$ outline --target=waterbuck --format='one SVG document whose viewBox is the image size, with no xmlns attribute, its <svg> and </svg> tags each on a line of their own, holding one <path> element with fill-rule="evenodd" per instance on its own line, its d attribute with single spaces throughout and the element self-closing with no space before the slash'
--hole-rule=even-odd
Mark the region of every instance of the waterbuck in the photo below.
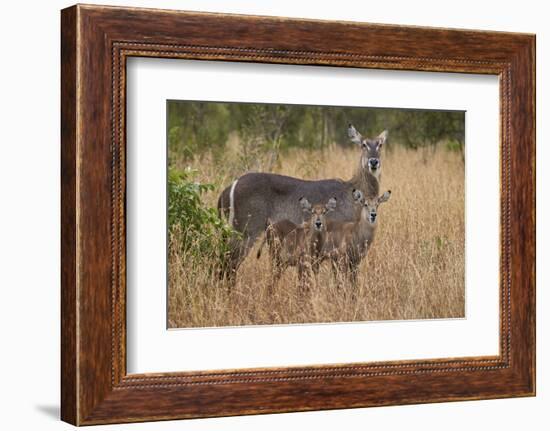
<svg viewBox="0 0 550 431">
<path fill-rule="evenodd" d="M 334 273 L 338 271 L 347 275 L 352 284 L 356 285 L 357 277 L 357 271 L 360 263 L 367 253 L 374 240 L 378 219 L 378 206 L 382 203 L 388 201 L 392 192 L 388 190 L 380 196 L 375 198 L 365 198 L 362 207 L 360 218 L 354 222 L 329 221 L 327 224 L 327 231 L 323 243 L 323 256 L 331 261 Z M 356 199 L 362 199 L 361 195 Z"/>
<path fill-rule="evenodd" d="M 273 278 L 272 286 L 274 285 L 288 266 L 297 266 L 300 285 L 303 289 L 311 276 L 311 272 L 317 274 L 326 232 L 326 220 L 325 215 L 336 208 L 336 198 L 329 199 L 326 205 L 318 204 L 312 206 L 306 198 L 302 197 L 299 201 L 299 206 L 306 215 L 307 220 L 298 225 L 286 219 L 273 223 L 269 220 L 265 236 L 258 249 L 257 258 L 260 258 L 263 247 L 267 243 L 269 248 Z"/>
<path fill-rule="evenodd" d="M 301 196 L 305 197 L 311 202 L 316 203 L 323 202 L 327 196 L 334 196 L 338 201 L 339 210 L 331 212 L 330 219 L 350 222 L 357 217 L 352 196 L 352 189 L 361 190 L 368 197 L 378 197 L 381 171 L 380 152 L 387 138 L 387 131 L 372 139 L 364 138 L 350 123 L 347 131 L 349 139 L 361 149 L 361 153 L 358 165 L 352 177 L 347 181 L 339 179 L 304 180 L 287 176 L 268 173 L 247 173 L 236 180 L 220 194 L 218 201 L 218 212 L 226 217 L 230 225 L 241 234 L 231 239 L 230 250 L 223 264 L 222 274 L 233 278 L 239 265 L 246 256 L 257 238 L 264 230 L 268 219 L 275 223 L 286 219 L 297 225 L 301 224 L 303 220 L 302 212 L 296 203 Z"/>
</svg>

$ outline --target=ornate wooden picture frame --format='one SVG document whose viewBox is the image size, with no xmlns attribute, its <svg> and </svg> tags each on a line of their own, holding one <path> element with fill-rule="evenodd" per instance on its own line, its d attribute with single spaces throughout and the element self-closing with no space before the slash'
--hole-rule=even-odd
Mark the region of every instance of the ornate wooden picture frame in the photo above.
<svg viewBox="0 0 550 431">
<path fill-rule="evenodd" d="M 64 421 L 77 425 L 329 409 L 525 396 L 535 395 L 535 35 L 262 17 L 77 5 L 62 11 L 61 42 L 62 200 L 62 235 L 61 416 Z M 494 356 L 237 370 L 143 374 L 126 373 L 126 239 L 125 234 L 126 150 L 126 59 L 136 56 L 186 59 L 335 66 L 378 69 L 453 72 L 498 75 L 500 84 L 501 211 L 500 231 L 500 355 Z"/>
</svg>

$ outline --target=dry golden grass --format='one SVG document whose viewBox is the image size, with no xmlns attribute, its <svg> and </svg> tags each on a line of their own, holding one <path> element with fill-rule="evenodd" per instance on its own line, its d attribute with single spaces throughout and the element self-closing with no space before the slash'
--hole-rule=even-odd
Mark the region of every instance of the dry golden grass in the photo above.
<svg viewBox="0 0 550 431">
<path fill-rule="evenodd" d="M 379 224 L 375 241 L 360 268 L 359 283 L 353 296 L 351 286 L 339 287 L 327 263 L 323 265 L 316 281 L 308 293 L 298 290 L 297 269 L 288 269 L 270 296 L 269 289 L 271 271 L 268 253 L 263 253 L 259 261 L 254 248 L 239 270 L 236 283 L 230 292 L 225 284 L 217 279 L 213 261 L 194 262 L 192 256 L 181 256 L 174 251 L 178 247 L 169 247 L 169 327 L 198 327 L 407 319 L 452 318 L 463 317 L 465 306 L 465 280 L 464 165 L 459 154 L 440 149 L 434 152 L 413 151 L 398 147 L 383 154 L 381 191 L 392 189 L 392 199 L 380 207 Z M 355 148 L 345 149 L 335 146 L 323 151 L 295 150 L 284 156 L 274 171 L 303 178 L 350 178 L 358 163 L 359 151 Z M 200 170 L 200 180 L 219 184 L 219 188 L 205 197 L 207 204 L 214 206 L 218 193 L 239 174 L 229 154 L 223 163 L 214 163 L 207 157 L 192 164 Z M 172 246 L 178 242 L 175 234 L 170 240 Z"/>
</svg>

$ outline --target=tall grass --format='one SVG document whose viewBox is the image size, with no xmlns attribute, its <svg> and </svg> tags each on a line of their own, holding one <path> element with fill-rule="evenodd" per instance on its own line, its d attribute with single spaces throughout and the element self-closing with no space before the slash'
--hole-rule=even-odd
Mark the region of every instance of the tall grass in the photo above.
<svg viewBox="0 0 550 431">
<path fill-rule="evenodd" d="M 406 319 L 453 318 L 464 316 L 465 296 L 464 165 L 460 154 L 439 147 L 436 151 L 410 150 L 397 147 L 383 155 L 381 191 L 392 189 L 392 199 L 380 207 L 379 224 L 375 241 L 361 265 L 355 293 L 351 286 L 342 286 L 332 274 L 329 265 L 325 263 L 308 293 L 298 289 L 297 271 L 293 268 L 286 271 L 274 290 L 270 293 L 271 270 L 268 253 L 263 253 L 261 259 L 256 259 L 256 249 L 252 250 L 238 271 L 236 283 L 230 290 L 225 282 L 218 279 L 216 269 L 219 261 L 215 253 L 198 256 L 180 247 L 184 232 L 176 230 L 169 237 L 168 271 L 169 296 L 168 319 L 170 327 L 198 327 Z M 348 179 L 358 164 L 359 149 L 334 146 L 324 151 L 293 150 L 281 157 L 275 172 L 309 179 L 338 177 Z M 191 163 L 199 169 L 199 180 L 217 185 L 203 196 L 205 205 L 214 206 L 218 195 L 239 173 L 239 156 L 237 150 L 229 152 L 223 161 L 216 161 L 206 156 Z M 176 167 L 183 168 L 184 161 L 174 161 Z"/>
</svg>

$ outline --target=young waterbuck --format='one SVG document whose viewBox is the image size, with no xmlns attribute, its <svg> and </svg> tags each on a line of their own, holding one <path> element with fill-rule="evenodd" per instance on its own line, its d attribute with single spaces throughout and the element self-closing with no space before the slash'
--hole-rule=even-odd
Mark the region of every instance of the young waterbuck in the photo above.
<svg viewBox="0 0 550 431">
<path fill-rule="evenodd" d="M 266 242 L 268 245 L 271 259 L 273 279 L 272 286 L 276 283 L 284 271 L 289 266 L 297 266 L 300 285 L 303 289 L 311 277 L 311 272 L 317 274 L 326 232 L 326 214 L 334 210 L 337 202 L 335 198 L 330 198 L 326 205 L 318 204 L 312 206 L 306 198 L 302 197 L 299 201 L 299 206 L 306 215 L 306 219 L 300 226 L 286 219 L 274 223 L 268 222 L 265 236 L 257 252 L 257 258 L 261 258 L 261 252 Z"/>
<path fill-rule="evenodd" d="M 382 203 L 388 201 L 392 192 L 388 190 L 380 196 L 375 198 L 370 198 L 366 197 L 362 203 L 362 208 L 359 220 L 352 222 L 331 221 L 327 223 L 327 230 L 323 246 L 323 256 L 331 260 L 333 271 L 346 274 L 351 283 L 356 284 L 358 268 L 362 260 L 366 255 L 374 240 L 376 230 L 378 223 L 378 206 Z M 363 200 L 363 197 L 354 191 L 354 195 L 357 200 Z"/>
<path fill-rule="evenodd" d="M 218 211 L 228 219 L 230 225 L 241 234 L 231 240 L 230 250 L 223 264 L 222 274 L 233 278 L 240 263 L 245 257 L 257 238 L 264 230 L 268 220 L 275 223 L 284 219 L 298 225 L 302 223 L 302 210 L 295 204 L 302 195 L 312 202 L 321 202 L 328 196 L 334 196 L 338 201 L 338 210 L 331 213 L 330 220 L 352 221 L 357 217 L 351 190 L 357 189 L 363 191 L 367 197 L 373 198 L 378 196 L 381 171 L 381 150 L 387 138 L 386 130 L 374 139 L 365 138 L 350 124 L 347 131 L 349 139 L 361 149 L 359 162 L 354 174 L 348 181 L 337 179 L 326 179 L 311 181 L 269 173 L 247 173 L 236 180 L 220 194 L 218 201 Z"/>
</svg>

